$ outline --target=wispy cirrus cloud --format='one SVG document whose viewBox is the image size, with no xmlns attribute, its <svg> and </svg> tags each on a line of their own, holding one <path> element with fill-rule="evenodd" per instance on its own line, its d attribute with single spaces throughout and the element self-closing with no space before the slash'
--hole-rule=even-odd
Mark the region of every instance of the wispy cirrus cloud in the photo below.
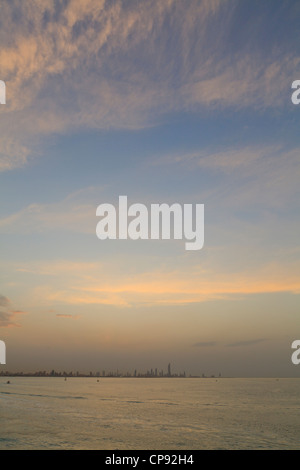
<svg viewBox="0 0 300 470">
<path fill-rule="evenodd" d="M 68 206 L 64 204 L 35 204 L 30 204 L 30 205 L 18 212 L 8 216 L 0 220 L 0 231 L 3 233 L 19 233 L 20 229 L 24 233 L 36 233 L 47 232 L 58 229 L 63 230 L 73 231 L 81 233 L 95 233 L 95 206 L 85 204 Z"/>
<path fill-rule="evenodd" d="M 252 171 L 255 170 L 254 164 L 259 162 L 263 159 L 273 157 L 282 150 L 281 146 L 275 145 L 271 145 L 267 146 L 246 146 L 238 148 L 234 147 L 220 150 L 219 151 L 210 149 L 186 153 L 170 154 L 156 159 L 150 164 L 152 165 L 179 164 L 188 165 L 192 168 L 199 167 L 214 170 L 225 171 L 232 171 L 236 169 L 241 170 L 239 169 L 251 168 Z"/>
<path fill-rule="evenodd" d="M 0 219 L 0 233 L 18 233 L 22 230 L 22 233 L 46 233 L 54 230 L 63 230 L 89 234 L 95 232 L 96 219 L 95 214 L 98 199 L 103 190 L 103 187 L 88 187 L 70 194 L 62 200 L 54 203 L 43 204 L 39 203 L 33 203 L 14 213 L 8 215 Z M 93 205 L 91 201 L 95 201 Z"/>
<path fill-rule="evenodd" d="M 298 147 L 286 148 L 279 144 L 261 144 L 263 145 L 229 146 L 222 148 L 210 148 L 188 152 L 176 152 L 155 157 L 148 165 L 155 166 L 169 166 L 176 167 L 185 173 L 206 170 L 211 177 L 222 174 L 223 180 L 216 185 L 203 193 L 203 197 L 229 207 L 233 208 L 238 205 L 244 208 L 252 204 L 259 204 L 265 208 L 270 207 L 277 208 L 291 202 L 298 204 L 299 183 L 298 183 L 300 172 L 299 154 L 300 150 Z"/>
<path fill-rule="evenodd" d="M 33 153 L 32 149 L 11 137 L 2 137 L 0 140 L 0 172 L 14 169 L 25 165 L 28 161 L 29 156 Z"/>
<path fill-rule="evenodd" d="M 299 65 L 300 58 L 284 44 L 273 48 L 268 45 L 265 52 L 248 46 L 256 39 L 251 35 L 241 40 L 239 49 L 228 54 L 232 46 L 230 39 L 232 25 L 239 3 L 218 0 L 193 2 L 169 0 L 162 2 L 155 0 L 125 3 L 120 0 L 112 2 L 87 0 L 53 1 L 36 3 L 32 0 L 25 2 L 3 0 L 2 5 L 1 45 L 0 58 L 2 78 L 7 82 L 7 105 L 1 107 L 0 123 L 2 134 L 0 145 L 0 172 L 25 165 L 33 156 L 46 135 L 72 132 L 79 129 L 96 129 L 119 128 L 136 129 L 161 122 L 165 113 L 221 107 L 241 108 L 246 107 L 265 109 L 284 105 L 291 75 Z"/>
<path fill-rule="evenodd" d="M 187 153 L 169 154 L 154 158 L 150 165 L 170 166 L 186 173 L 205 170 L 212 176 L 220 174 L 224 175 L 223 179 L 215 185 L 211 184 L 209 188 L 198 191 L 198 200 L 220 206 L 229 208 L 230 212 L 238 206 L 245 210 L 252 206 L 260 206 L 264 209 L 280 210 L 288 204 L 298 205 L 300 165 L 299 160 L 299 148 L 294 148 L 287 150 L 278 145 L 263 145 L 259 146 L 232 147 L 220 151 L 209 149 Z M 96 187 L 87 187 L 70 194 L 62 200 L 52 203 L 45 203 L 33 202 L 20 210 L 0 218 L 0 233 L 33 233 L 45 233 L 56 229 L 89 234 L 94 234 L 96 222 L 95 211 L 100 199 L 104 197 L 106 185 Z M 259 229 L 255 226 L 255 230 L 263 230 L 264 226 L 263 220 Z M 146 168 L 141 165 L 140 172 Z M 148 204 L 154 201 L 149 200 Z"/>
<path fill-rule="evenodd" d="M 264 342 L 268 340 L 265 338 L 256 338 L 258 339 L 248 340 L 239 341 L 226 345 L 229 347 L 242 347 L 253 346 Z"/>
</svg>

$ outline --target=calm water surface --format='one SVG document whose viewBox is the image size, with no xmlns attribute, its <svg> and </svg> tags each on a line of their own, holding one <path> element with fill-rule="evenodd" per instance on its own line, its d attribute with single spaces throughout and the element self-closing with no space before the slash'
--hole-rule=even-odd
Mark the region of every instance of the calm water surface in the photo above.
<svg viewBox="0 0 300 470">
<path fill-rule="evenodd" d="M 81 378 L 70 378 L 66 381 L 62 378 L 9 378 L 11 383 L 7 384 L 7 378 L 0 377 L 0 449 L 129 449 L 133 450 L 148 449 L 152 450 L 205 449 L 300 449 L 300 379 L 222 379 L 131 378 Z"/>
</svg>

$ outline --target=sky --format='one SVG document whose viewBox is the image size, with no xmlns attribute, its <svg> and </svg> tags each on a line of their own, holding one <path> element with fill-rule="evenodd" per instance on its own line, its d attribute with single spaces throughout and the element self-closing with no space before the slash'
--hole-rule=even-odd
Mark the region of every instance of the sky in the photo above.
<svg viewBox="0 0 300 470">
<path fill-rule="evenodd" d="M 299 302 L 300 287 L 299 194 L 300 107 L 292 103 L 292 82 L 300 79 L 299 29 L 300 3 L 290 0 L 162 0 L 52 0 L 40 1 L 2 0 L 0 24 L 0 78 L 6 84 L 6 104 L 0 104 L 0 339 L 6 342 L 6 363 L 0 370 L 19 371 L 51 370 L 84 372 L 165 369 L 170 362 L 174 372 L 198 375 L 299 377 L 300 367 L 291 363 L 291 343 L 300 337 Z M 119 195 L 127 195 L 129 204 L 204 204 L 204 245 L 201 250 L 187 251 L 183 240 L 98 240 L 96 208 L 105 202 L 117 206 Z"/>
</svg>

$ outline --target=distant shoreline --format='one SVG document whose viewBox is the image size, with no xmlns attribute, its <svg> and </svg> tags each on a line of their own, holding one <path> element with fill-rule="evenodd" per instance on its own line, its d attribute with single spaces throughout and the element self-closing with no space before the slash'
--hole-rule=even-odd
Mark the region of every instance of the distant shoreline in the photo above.
<svg viewBox="0 0 300 470">
<path fill-rule="evenodd" d="M 79 374 L 67 375 L 57 373 L 55 375 L 39 373 L 9 373 L 11 372 L 4 373 L 0 373 L 0 378 L 13 377 L 37 377 L 60 378 L 94 378 L 98 379 L 115 378 L 128 378 L 132 379 L 147 378 L 159 379 L 164 378 L 168 379 L 177 378 L 183 379 L 188 378 L 210 378 L 217 379 L 223 377 L 209 376 L 203 376 L 189 375 L 185 376 L 181 375 L 173 375 L 169 376 L 167 375 L 159 376 L 143 374 L 136 375 L 114 374 L 101 375 Z"/>
<path fill-rule="evenodd" d="M 206 376 L 188 375 L 184 377 L 178 375 L 166 376 L 168 375 L 161 376 L 139 375 L 135 376 L 131 375 L 109 375 L 101 376 L 85 374 L 73 375 L 56 375 L 33 373 L 3 373 L 3 371 L 0 375 L 0 379 L 11 378 L 51 378 L 72 379 L 80 378 L 95 379 L 99 380 L 112 378 L 131 379 L 212 379 L 216 381 L 223 379 L 269 379 L 273 380 L 292 379 L 299 379 L 300 377 L 286 376 L 282 377 L 280 376 L 270 376 L 266 377 L 254 376 L 211 376 Z"/>
</svg>

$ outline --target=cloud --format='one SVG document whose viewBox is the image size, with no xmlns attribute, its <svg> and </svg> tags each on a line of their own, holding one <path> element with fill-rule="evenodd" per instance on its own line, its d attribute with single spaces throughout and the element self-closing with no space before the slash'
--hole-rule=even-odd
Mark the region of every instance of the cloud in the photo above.
<svg viewBox="0 0 300 470">
<path fill-rule="evenodd" d="M 274 155 L 283 151 L 281 146 L 275 145 L 264 145 L 262 146 L 253 146 L 235 147 L 219 150 L 214 150 L 210 149 L 186 153 L 171 154 L 159 157 L 150 162 L 150 165 L 172 165 L 176 164 L 193 169 L 196 167 L 224 172 L 245 169 L 251 169 L 253 172 L 253 164 L 255 165 L 263 159 L 273 157 Z"/>
<path fill-rule="evenodd" d="M 212 76 L 211 64 L 201 72 L 199 79 L 197 77 L 199 70 L 191 80 L 189 84 L 183 86 L 182 91 L 185 97 L 185 101 L 194 107 L 200 104 L 219 109 L 228 107 L 236 109 L 251 108 L 258 110 L 264 110 L 268 108 L 275 108 L 284 106 L 287 101 L 287 91 L 290 87 L 290 83 L 289 76 L 293 76 L 295 68 L 295 58 L 291 56 L 279 60 L 267 58 L 263 61 L 258 57 L 249 54 L 243 57 L 238 55 L 233 64 L 227 62 L 226 58 L 219 62 L 216 75 Z M 300 58 L 296 57 L 296 63 L 300 64 Z M 202 76 L 205 74 L 210 76 L 206 79 Z"/>
<path fill-rule="evenodd" d="M 9 138 L 4 138 L 0 139 L 0 172 L 14 169 L 25 165 L 28 161 L 29 156 L 32 152 L 30 148 L 8 137 Z"/>
<path fill-rule="evenodd" d="M 208 148 L 204 150 L 192 152 L 163 155 L 157 157 L 149 163 L 151 166 L 168 165 L 172 165 L 176 164 L 193 171 L 197 168 L 220 172 L 226 174 L 242 176 L 253 176 L 257 177 L 262 171 L 272 168 L 279 169 L 281 172 L 284 167 L 297 166 L 297 156 L 300 150 L 299 148 L 288 149 L 278 144 L 271 144 L 269 145 L 263 144 L 261 145 L 239 146 L 227 146 L 227 148 L 217 149 Z"/>
<path fill-rule="evenodd" d="M 77 319 L 79 316 L 80 315 L 64 314 L 56 314 L 56 317 L 60 318 L 73 319 Z"/>
<path fill-rule="evenodd" d="M 116 260 L 111 256 L 109 261 L 105 260 L 100 263 L 74 263 L 66 261 L 42 263 L 33 263 L 27 267 L 36 278 L 36 282 L 28 294 L 30 298 L 34 298 L 36 303 L 46 308 L 64 305 L 109 305 L 124 308 L 129 308 L 141 306 L 160 306 L 183 305 L 226 299 L 232 300 L 256 294 L 271 294 L 287 292 L 296 295 L 300 293 L 299 275 L 296 267 L 289 263 L 285 266 L 274 263 L 253 269 L 247 265 L 247 271 L 239 270 L 232 272 L 209 267 L 204 263 L 200 266 L 186 266 L 182 263 L 180 272 L 175 269 L 156 266 L 144 273 L 138 266 L 133 267 L 128 257 Z"/>
<path fill-rule="evenodd" d="M 0 296 L 0 306 L 3 307 L 7 307 L 9 305 L 9 301 L 5 296 L 1 295 Z"/>
<path fill-rule="evenodd" d="M 254 207 L 258 216 L 261 208 L 264 212 L 268 210 L 275 212 L 292 205 L 296 207 L 299 203 L 299 179 L 300 167 L 299 156 L 300 148 L 286 149 L 279 145 L 254 145 L 252 146 L 228 147 L 222 150 L 207 149 L 202 151 L 164 155 L 155 158 L 149 165 L 172 165 L 173 171 L 175 165 L 188 176 L 190 172 L 205 170 L 210 178 L 223 174 L 222 180 L 217 180 L 217 184 L 210 184 L 209 188 L 198 190 L 198 201 L 223 209 L 226 217 L 232 217 L 234 210 L 243 208 L 243 212 Z M 70 194 L 62 200 L 54 203 L 43 204 L 36 202 L 30 204 L 19 211 L 0 218 L 0 233 L 6 233 L 47 233 L 57 230 L 62 230 L 88 234 L 94 234 L 97 221 L 94 211 L 108 186 L 103 185 L 99 187 L 87 187 Z M 264 221 L 261 219 L 259 230 L 264 230 Z M 145 172 L 145 167 L 141 166 L 140 171 Z M 257 223 L 254 229 L 258 230 Z M 294 219 L 291 223 L 296 224 Z M 237 232 L 236 227 L 232 228 Z"/>
<path fill-rule="evenodd" d="M 239 49 L 231 52 L 230 34 L 240 2 L 223 0 L 188 2 L 181 0 L 155 0 L 124 2 L 117 0 L 113 2 L 85 0 L 37 2 L 30 0 L 25 2 L 3 0 L 2 5 L 1 45 L 0 58 L 2 78 L 7 83 L 7 105 L 1 107 L 0 123 L 2 134 L 0 145 L 0 172 L 25 165 L 39 150 L 46 135 L 70 133 L 80 129 L 135 129 L 159 123 L 167 113 L 221 107 L 247 107 L 263 109 L 283 106 L 291 76 L 300 62 L 300 58 L 284 43 L 273 50 L 268 46 L 263 51 L 250 47 L 255 38 L 251 35 L 239 43 Z M 261 11 L 261 23 L 268 21 L 267 13 Z"/>
<path fill-rule="evenodd" d="M 268 340 L 265 338 L 257 338 L 259 339 L 247 340 L 239 341 L 229 344 L 225 345 L 228 347 L 244 347 L 256 345 L 264 342 Z M 194 344 L 193 345 L 194 347 L 198 347 L 203 348 L 216 346 L 218 343 L 215 341 L 201 341 Z"/>
<path fill-rule="evenodd" d="M 48 232 L 53 230 L 62 229 L 74 231 L 82 233 L 94 233 L 96 224 L 95 220 L 95 206 L 88 205 L 72 206 L 67 207 L 63 204 L 31 204 L 24 209 L 0 220 L 0 229 L 2 233 L 19 233 L 21 229 L 22 233 L 43 232 Z"/>
<path fill-rule="evenodd" d="M 255 345 L 264 342 L 268 340 L 264 338 L 258 338 L 260 339 L 248 340 L 235 342 L 227 345 L 229 347 L 243 347 Z"/>
<path fill-rule="evenodd" d="M 210 179 L 222 174 L 223 180 L 218 180 L 216 185 L 211 184 L 209 188 L 200 195 L 211 204 L 226 205 L 231 211 L 237 207 L 245 209 L 251 205 L 260 206 L 265 208 L 281 209 L 292 203 L 298 205 L 299 199 L 298 195 L 300 166 L 299 159 L 300 147 L 288 148 L 278 144 L 261 145 L 233 146 L 225 148 L 208 148 L 204 150 L 169 154 L 157 156 L 150 164 L 156 166 L 177 166 L 180 171 L 186 173 L 204 170 Z"/>
<path fill-rule="evenodd" d="M 9 215 L 0 219 L 0 233 L 31 233 L 35 232 L 42 233 L 48 233 L 54 230 L 63 230 L 89 234 L 94 234 L 97 220 L 95 214 L 97 203 L 91 204 L 89 201 L 93 198 L 98 201 L 99 195 L 103 191 L 103 187 L 89 187 L 71 194 L 61 201 L 54 203 L 45 204 L 33 203 L 19 211 Z"/>
<path fill-rule="evenodd" d="M 4 327 L 19 326 L 14 320 L 15 316 L 19 314 L 26 313 L 19 310 L 15 310 L 13 307 L 12 302 L 6 297 L 2 295 L 0 295 L 0 327 Z"/>
</svg>

